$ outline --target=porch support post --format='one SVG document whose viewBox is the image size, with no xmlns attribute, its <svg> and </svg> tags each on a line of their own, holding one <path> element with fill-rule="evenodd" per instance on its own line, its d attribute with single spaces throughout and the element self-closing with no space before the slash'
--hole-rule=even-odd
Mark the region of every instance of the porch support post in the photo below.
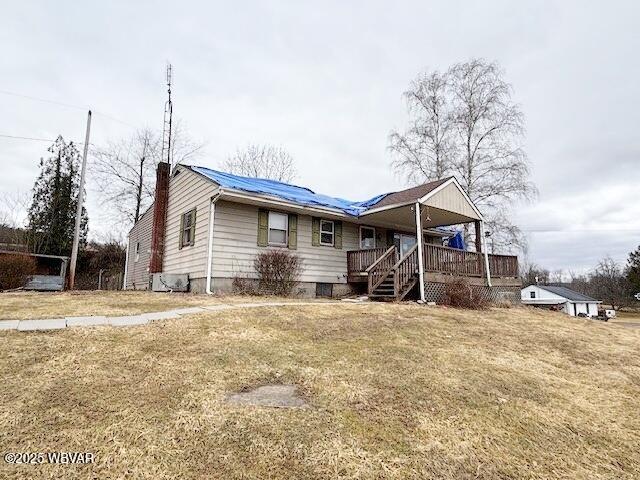
<svg viewBox="0 0 640 480">
<path fill-rule="evenodd" d="M 475 240 L 475 248 L 478 253 L 482 252 L 482 228 L 481 221 L 479 220 L 475 220 L 474 222 Z"/>
<path fill-rule="evenodd" d="M 418 264 L 419 278 L 420 300 L 425 303 L 424 267 L 423 250 L 423 237 L 421 221 L 421 206 L 419 202 L 415 202 L 415 207 L 416 238 L 417 244 Z"/>
<path fill-rule="evenodd" d="M 492 286 L 490 270 L 489 266 L 488 249 L 486 245 L 486 237 L 483 235 L 480 237 L 484 239 L 484 248 L 482 248 L 483 254 L 484 252 L 485 268 L 487 286 L 490 287 Z M 479 231 L 484 232 L 484 223 L 482 220 L 480 223 L 481 230 Z"/>
</svg>

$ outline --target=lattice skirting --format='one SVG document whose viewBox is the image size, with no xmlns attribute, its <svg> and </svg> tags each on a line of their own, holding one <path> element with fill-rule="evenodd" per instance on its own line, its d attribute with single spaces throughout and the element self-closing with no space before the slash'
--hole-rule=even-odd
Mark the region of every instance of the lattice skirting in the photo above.
<svg viewBox="0 0 640 480">
<path fill-rule="evenodd" d="M 502 286 L 486 287 L 488 286 L 471 286 L 471 288 L 477 291 L 490 302 L 507 302 L 515 304 L 521 302 L 520 287 Z M 425 282 L 425 300 L 431 302 L 442 303 L 445 290 L 445 283 L 429 282 Z"/>
</svg>

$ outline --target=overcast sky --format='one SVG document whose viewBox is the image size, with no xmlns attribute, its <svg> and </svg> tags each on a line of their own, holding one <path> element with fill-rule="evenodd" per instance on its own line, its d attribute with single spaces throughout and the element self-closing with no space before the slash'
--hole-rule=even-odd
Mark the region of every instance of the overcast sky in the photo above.
<svg viewBox="0 0 640 480">
<path fill-rule="evenodd" d="M 403 127 L 407 117 L 401 95 L 420 70 L 445 69 L 453 63 L 479 57 L 500 62 L 526 116 L 527 134 L 526 147 L 540 194 L 538 201 L 517 207 L 517 222 L 530 237 L 529 259 L 547 267 L 586 271 L 607 253 L 622 262 L 640 242 L 640 4 L 636 2 L 534 1 L 294 2 L 77 2 L 5 2 L 0 20 L 0 134 L 52 139 L 59 135 L 82 142 L 86 115 L 83 110 L 4 94 L 8 92 L 79 106 L 91 106 L 95 111 L 91 142 L 99 145 L 109 139 L 131 134 L 135 127 L 161 128 L 166 89 L 163 83 L 166 60 L 174 65 L 174 111 L 194 138 L 207 144 L 200 164 L 214 168 L 235 149 L 250 142 L 282 145 L 295 157 L 299 183 L 323 193 L 359 200 L 405 186 L 390 170 L 387 146 L 389 130 Z M 0 192 L 29 191 L 38 172 L 38 159 L 46 154 L 48 143 L 0 137 Z M 92 187 L 87 193 L 91 235 L 98 238 L 112 229 Z"/>
</svg>

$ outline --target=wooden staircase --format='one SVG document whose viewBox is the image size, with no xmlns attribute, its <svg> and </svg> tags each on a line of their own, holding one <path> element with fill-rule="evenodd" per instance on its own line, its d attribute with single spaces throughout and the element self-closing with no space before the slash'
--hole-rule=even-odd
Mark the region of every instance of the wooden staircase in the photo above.
<svg viewBox="0 0 640 480">
<path fill-rule="evenodd" d="M 408 294 L 418 281 L 418 268 L 417 245 L 414 245 L 402 258 L 398 259 L 399 255 L 395 246 L 391 247 L 366 270 L 368 283 L 368 296 L 373 299 L 385 301 L 400 301 Z"/>
</svg>

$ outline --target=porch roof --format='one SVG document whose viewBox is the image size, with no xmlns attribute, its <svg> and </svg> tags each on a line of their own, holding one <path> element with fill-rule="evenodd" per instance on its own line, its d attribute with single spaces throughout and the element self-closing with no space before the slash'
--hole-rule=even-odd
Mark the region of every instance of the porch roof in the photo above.
<svg viewBox="0 0 640 480">
<path fill-rule="evenodd" d="M 484 219 L 482 215 L 466 194 L 455 178 L 451 177 L 442 181 L 434 182 L 393 194 L 389 195 L 359 216 L 362 220 L 383 225 L 393 224 L 398 228 L 415 228 L 415 203 L 423 204 L 421 222 L 423 229 L 466 223 Z M 384 202 L 392 195 L 396 195 L 390 199 L 401 200 L 403 201 L 392 203 Z"/>
</svg>

